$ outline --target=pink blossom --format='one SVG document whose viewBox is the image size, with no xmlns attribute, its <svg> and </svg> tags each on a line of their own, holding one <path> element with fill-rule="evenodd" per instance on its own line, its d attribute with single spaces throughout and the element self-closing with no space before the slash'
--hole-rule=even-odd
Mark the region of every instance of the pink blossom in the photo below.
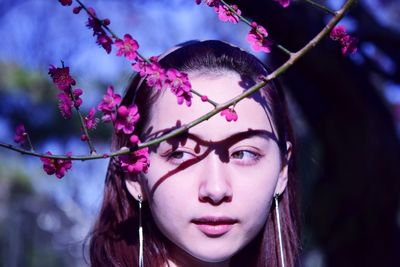
<svg viewBox="0 0 400 267">
<path fill-rule="evenodd" d="M 118 39 L 120 40 L 115 41 L 115 46 L 119 49 L 116 53 L 117 56 L 124 56 L 129 60 L 136 60 L 138 56 L 136 51 L 139 47 L 137 41 L 132 38 L 130 34 L 125 34 L 124 36 L 124 40 Z"/>
<path fill-rule="evenodd" d="M 177 98 L 177 102 L 180 106 L 184 102 L 185 102 L 187 106 L 191 106 L 192 93 L 190 91 L 191 89 L 191 85 L 189 81 L 188 76 L 186 73 L 180 72 L 178 70 L 171 68 L 172 69 L 168 69 L 166 73 L 167 77 L 165 81 L 165 85 L 175 94 Z"/>
<path fill-rule="evenodd" d="M 166 78 L 166 74 L 165 70 L 161 67 L 159 63 L 155 62 L 151 63 L 146 69 L 146 75 L 147 73 L 146 81 L 147 85 L 158 90 L 162 89 Z"/>
<path fill-rule="evenodd" d="M 22 144 L 21 145 L 25 143 L 27 135 L 25 128 L 23 124 L 18 124 L 15 131 L 14 141 L 18 144 Z"/>
<path fill-rule="evenodd" d="M 43 163 L 43 168 L 45 172 L 49 175 L 51 175 L 55 174 L 57 178 L 62 178 L 65 174 L 65 172 L 72 168 L 72 164 L 71 160 L 61 159 L 54 159 L 42 157 L 40 157 L 40 159 Z M 72 154 L 73 153 L 69 152 L 66 154 L 68 157 L 72 155 Z M 52 155 L 52 153 L 48 151 L 46 154 L 48 155 Z"/>
<path fill-rule="evenodd" d="M 49 71 L 48 73 L 51 77 L 56 85 L 58 89 L 65 91 L 71 88 L 71 86 L 76 84 L 75 80 L 70 76 L 69 71 L 69 67 L 67 67 L 57 68 L 52 65 L 50 65 Z"/>
<path fill-rule="evenodd" d="M 58 93 L 59 104 L 59 108 L 62 115 L 65 119 L 67 119 L 71 118 L 72 114 L 72 109 L 73 103 L 71 98 L 68 93 L 63 92 L 59 94 Z"/>
<path fill-rule="evenodd" d="M 72 0 L 60 0 L 58 1 L 62 4 L 60 5 L 66 6 L 70 6 L 72 4 Z"/>
<path fill-rule="evenodd" d="M 228 109 L 224 109 L 221 113 L 220 112 L 221 116 L 225 116 L 225 117 L 228 122 L 232 121 L 236 121 L 238 118 L 238 116 L 234 109 L 226 108 Z"/>
<path fill-rule="evenodd" d="M 114 126 L 116 130 L 117 134 L 122 132 L 127 135 L 132 134 L 135 128 L 135 124 L 136 124 L 140 117 L 137 106 L 133 104 L 134 105 L 132 105 L 128 107 L 124 106 L 120 106 L 117 111 L 117 115 Z"/>
<path fill-rule="evenodd" d="M 247 36 L 247 40 L 251 45 L 253 49 L 254 50 L 258 52 L 258 51 L 262 51 L 268 53 L 272 50 L 271 49 L 270 47 L 272 43 L 268 40 L 265 38 L 268 36 L 268 32 L 266 30 L 263 26 L 259 25 L 258 26 L 256 22 L 253 22 L 251 26 L 253 27 L 251 29 Z"/>
<path fill-rule="evenodd" d="M 73 13 L 75 14 L 79 14 L 82 9 L 82 7 L 81 6 L 77 6 L 73 8 Z"/>
<path fill-rule="evenodd" d="M 221 4 L 220 0 L 207 0 L 203 1 L 209 6 L 212 7 L 219 6 Z M 197 5 L 201 4 L 202 1 L 200 0 L 195 0 L 196 4 L 199 4 Z"/>
<path fill-rule="evenodd" d="M 73 93 L 74 97 L 74 104 L 75 108 L 79 108 L 80 107 L 82 103 L 82 99 L 79 97 L 81 96 L 83 92 L 82 89 L 76 88 L 78 89 L 74 89 L 72 93 Z"/>
<path fill-rule="evenodd" d="M 84 117 L 84 123 L 86 127 L 86 128 L 90 130 L 95 128 L 99 120 L 99 119 L 94 117 L 96 111 L 95 108 L 91 108 L 87 116 Z"/>
<path fill-rule="evenodd" d="M 114 109 L 115 111 L 116 106 L 120 104 L 121 100 L 121 96 L 119 94 L 115 94 L 113 86 L 109 85 L 107 89 L 107 93 L 104 95 L 102 100 L 98 106 L 98 110 L 102 111 L 103 112 L 102 121 L 105 122 L 109 122 L 114 120 L 115 118 Z"/>
<path fill-rule="evenodd" d="M 219 19 L 224 22 L 230 22 L 235 24 L 239 22 L 239 18 L 238 15 L 241 15 L 241 11 L 238 9 L 237 5 L 231 5 L 231 8 L 235 10 L 237 14 L 236 14 L 230 10 L 227 6 L 223 5 L 217 5 L 213 7 L 215 8 L 214 9 L 218 14 Z"/>
<path fill-rule="evenodd" d="M 148 147 L 141 149 L 134 152 L 130 154 L 124 155 L 118 157 L 120 161 L 121 165 L 121 168 L 125 171 L 131 174 L 136 174 L 140 172 L 142 172 L 147 173 L 150 162 L 149 158 Z"/>
<path fill-rule="evenodd" d="M 345 27 L 342 25 L 340 25 L 333 28 L 330 34 L 330 38 L 335 41 L 341 40 L 341 39 L 347 35 Z"/>
<path fill-rule="evenodd" d="M 149 58 L 149 61 L 152 63 L 149 63 L 144 60 L 140 58 L 138 59 L 136 63 L 132 64 L 132 67 L 134 71 L 138 72 L 141 77 L 142 77 L 151 72 L 152 64 L 154 63 L 158 63 L 158 57 L 154 56 L 153 56 Z"/>
<path fill-rule="evenodd" d="M 101 45 L 106 51 L 109 55 L 110 51 L 111 53 L 113 41 L 112 40 L 108 35 L 104 33 L 105 34 L 97 35 L 97 44 Z"/>
<path fill-rule="evenodd" d="M 96 18 L 96 14 L 94 9 L 93 8 L 89 8 L 89 13 L 92 15 L 89 15 L 87 23 L 86 22 L 87 27 L 93 29 L 93 35 L 97 37 L 96 42 L 100 45 L 105 49 L 107 53 L 110 53 L 112 49 L 112 45 L 113 43 L 112 39 L 108 36 L 104 29 L 103 30 L 102 23 Z"/>
<path fill-rule="evenodd" d="M 357 52 L 357 47 L 358 39 L 349 35 L 347 35 L 341 39 L 340 42 L 342 49 L 342 54 L 345 56 L 349 54 L 352 54 Z"/>
<path fill-rule="evenodd" d="M 289 6 L 290 4 L 290 0 L 276 0 L 274 1 L 279 2 L 280 5 L 285 8 Z"/>
<path fill-rule="evenodd" d="M 130 139 L 130 143 L 133 145 L 136 145 L 139 141 L 139 137 L 136 135 L 131 135 L 129 141 Z"/>
<path fill-rule="evenodd" d="M 357 47 L 358 39 L 347 34 L 345 27 L 342 25 L 340 25 L 333 28 L 330 34 L 330 38 L 335 41 L 337 41 L 340 43 L 342 50 L 342 54 L 345 56 L 349 54 L 355 53 L 357 51 Z"/>
<path fill-rule="evenodd" d="M 205 102 L 208 101 L 208 97 L 206 95 L 202 95 L 204 96 L 201 96 L 201 101 Z"/>
</svg>

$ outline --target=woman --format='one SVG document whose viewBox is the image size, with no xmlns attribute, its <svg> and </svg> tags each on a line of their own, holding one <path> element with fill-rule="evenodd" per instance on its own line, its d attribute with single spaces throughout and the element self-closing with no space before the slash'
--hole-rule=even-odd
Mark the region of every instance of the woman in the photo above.
<svg viewBox="0 0 400 267">
<path fill-rule="evenodd" d="M 91 266 L 137 266 L 140 261 L 140 252 L 144 257 L 144 266 L 252 266 L 295 266 L 298 258 L 299 237 L 295 180 L 293 167 L 295 146 L 283 92 L 276 82 L 272 82 L 256 93 L 235 105 L 234 109 L 238 117 L 237 121 L 228 122 L 223 116 L 215 116 L 190 129 L 184 134 L 166 141 L 150 149 L 150 166 L 147 172 L 136 175 L 130 175 L 122 171 L 118 160 L 111 160 L 107 173 L 103 204 L 93 231 L 90 247 Z M 192 89 L 220 104 L 231 99 L 256 83 L 261 75 L 267 75 L 267 71 L 261 62 L 250 54 L 228 44 L 218 41 L 190 42 L 163 56 L 158 62 L 165 69 L 173 68 L 188 74 Z M 140 110 L 140 121 L 135 127 L 135 133 L 143 140 L 149 140 L 197 118 L 211 110 L 214 106 L 193 96 L 192 106 L 176 105 L 176 96 L 169 92 L 151 88 L 137 75 L 128 89 L 121 104 L 128 105 L 134 101 Z M 114 135 L 113 146 L 114 151 L 129 144 L 127 137 Z M 141 253 L 138 230 L 143 225 L 144 247 Z"/>
</svg>

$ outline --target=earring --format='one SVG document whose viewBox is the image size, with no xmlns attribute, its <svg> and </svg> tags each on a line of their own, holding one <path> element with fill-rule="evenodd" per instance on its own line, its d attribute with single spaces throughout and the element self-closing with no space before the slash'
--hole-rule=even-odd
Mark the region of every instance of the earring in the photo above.
<svg viewBox="0 0 400 267">
<path fill-rule="evenodd" d="M 142 218 L 142 196 L 140 195 L 138 195 L 139 213 L 139 251 L 139 267 L 144 267 L 143 254 L 143 235 Z"/>
<path fill-rule="evenodd" d="M 278 202 L 279 194 L 275 194 L 274 196 L 275 204 L 276 218 L 277 222 L 278 234 L 279 244 L 280 250 L 281 266 L 284 267 L 285 267 L 284 253 L 283 249 L 283 245 L 281 229 L 280 220 L 279 206 Z"/>
</svg>

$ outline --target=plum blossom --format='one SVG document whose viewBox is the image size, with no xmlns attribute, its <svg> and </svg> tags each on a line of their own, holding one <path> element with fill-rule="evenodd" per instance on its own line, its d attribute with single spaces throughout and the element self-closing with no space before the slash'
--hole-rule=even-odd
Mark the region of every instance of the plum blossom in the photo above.
<svg viewBox="0 0 400 267">
<path fill-rule="evenodd" d="M 66 6 L 70 6 L 72 4 L 72 0 L 60 0 L 58 1 L 62 4 L 60 5 Z"/>
<path fill-rule="evenodd" d="M 117 133 L 121 133 L 122 132 L 127 135 L 128 135 L 132 134 L 135 129 L 135 125 L 139 119 L 140 117 L 137 106 L 134 104 L 128 107 L 124 106 L 120 106 L 117 111 L 117 117 L 116 117 L 114 126 Z"/>
<path fill-rule="evenodd" d="M 25 128 L 23 124 L 18 124 L 15 131 L 14 139 L 15 143 L 23 145 L 26 141 L 27 135 Z"/>
<path fill-rule="evenodd" d="M 91 108 L 87 116 L 84 117 L 84 123 L 86 127 L 86 128 L 90 130 L 95 128 L 98 123 L 99 119 L 94 117 L 96 111 L 95 108 Z"/>
<path fill-rule="evenodd" d="M 228 109 L 224 109 L 221 113 L 220 112 L 221 116 L 225 116 L 225 117 L 228 122 L 232 121 L 236 121 L 238 118 L 238 116 L 234 109 L 226 108 Z"/>
<path fill-rule="evenodd" d="M 247 36 L 247 40 L 251 45 L 253 50 L 257 51 L 258 52 L 260 51 L 268 53 L 271 51 L 270 45 L 271 47 L 272 43 L 268 40 L 265 38 L 268 36 L 268 32 L 266 30 L 263 26 L 259 25 L 258 26 L 256 22 L 252 22 L 251 25 L 251 29 Z"/>
<path fill-rule="evenodd" d="M 62 178 L 65 174 L 65 172 L 72 168 L 72 164 L 71 160 L 61 159 L 54 159 L 42 157 L 40 157 L 40 159 L 43 163 L 43 168 L 45 172 L 49 175 L 51 175 L 55 174 L 58 179 Z M 73 153 L 69 152 L 66 154 L 68 157 L 72 155 L 72 154 Z M 52 155 L 52 153 L 48 151 L 46 154 L 48 155 Z"/>
<path fill-rule="evenodd" d="M 134 71 L 138 72 L 141 77 L 142 77 L 150 73 L 151 72 L 152 64 L 157 63 L 158 65 L 158 58 L 157 56 L 153 56 L 149 58 L 149 61 L 152 63 L 149 63 L 144 60 L 140 58 L 138 59 L 136 63 L 132 64 L 132 67 Z"/>
<path fill-rule="evenodd" d="M 150 163 L 148 149 L 147 147 L 136 151 L 130 154 L 124 155 L 118 157 L 121 164 L 121 168 L 125 171 L 131 174 L 136 174 L 140 172 L 142 172 L 147 173 Z"/>
<path fill-rule="evenodd" d="M 235 10 L 237 14 L 236 14 L 232 11 L 227 6 L 223 5 L 217 5 L 213 7 L 215 8 L 214 9 L 218 14 L 219 19 L 223 22 L 230 22 L 235 24 L 239 22 L 239 19 L 238 15 L 241 15 L 241 11 L 238 9 L 237 5 L 231 5 L 231 8 Z"/>
<path fill-rule="evenodd" d="M 185 73 L 172 68 L 171 68 L 167 70 L 166 75 L 167 76 L 165 82 L 166 87 L 170 89 L 172 93 L 176 94 L 177 100 L 177 102 L 180 106 L 184 102 L 185 102 L 187 106 L 191 106 L 192 94 L 190 91 L 191 89 L 191 85 L 188 78 L 188 75 Z"/>
<path fill-rule="evenodd" d="M 158 90 L 162 90 L 166 77 L 166 71 L 161 67 L 159 63 L 155 62 L 151 63 L 146 70 L 147 75 L 146 80 L 147 85 Z"/>
<path fill-rule="evenodd" d="M 82 7 L 81 6 L 77 6 L 73 8 L 73 13 L 75 14 L 79 14 L 82 9 Z"/>
<path fill-rule="evenodd" d="M 55 66 L 51 65 L 50 66 L 49 71 L 48 73 L 51 77 L 57 88 L 63 91 L 67 90 L 71 88 L 71 86 L 76 84 L 75 80 L 70 76 L 69 71 L 69 67 L 56 68 Z"/>
<path fill-rule="evenodd" d="M 97 44 L 101 45 L 106 51 L 108 53 L 110 53 L 112 49 L 113 40 L 109 37 L 105 31 L 102 26 L 102 23 L 96 16 L 95 10 L 92 8 L 88 8 L 89 15 L 88 20 L 86 24 L 89 29 L 90 27 L 93 31 L 93 36 L 96 36 L 96 40 Z M 103 24 L 104 22 L 106 20 L 103 20 Z M 108 19 L 108 23 L 109 25 L 109 21 Z"/>
<path fill-rule="evenodd" d="M 62 92 L 59 95 L 58 93 L 59 104 L 59 108 L 62 115 L 65 119 L 67 119 L 71 118 L 72 114 L 72 110 L 73 102 L 71 98 L 68 93 Z"/>
<path fill-rule="evenodd" d="M 123 56 L 127 58 L 129 60 L 136 60 L 138 56 L 136 51 L 139 47 L 137 41 L 132 38 L 130 34 L 125 34 L 124 36 L 124 40 L 119 39 L 114 43 L 118 50 L 116 53 L 117 56 Z"/>
<path fill-rule="evenodd" d="M 76 88 L 78 89 L 74 89 L 72 92 L 74 96 L 74 106 L 75 108 L 79 108 L 80 107 L 82 103 L 82 99 L 80 97 L 82 94 L 83 93 L 82 89 Z"/>
<path fill-rule="evenodd" d="M 342 54 L 345 56 L 349 54 L 355 53 L 357 51 L 357 47 L 358 39 L 349 35 L 346 31 L 345 27 L 343 25 L 339 25 L 335 27 L 334 27 L 331 32 L 330 34 L 330 38 L 335 41 L 339 42 L 341 46 Z"/>
<path fill-rule="evenodd" d="M 289 6 L 290 4 L 290 0 L 274 0 L 277 2 L 283 7 L 285 8 Z"/>
<path fill-rule="evenodd" d="M 204 1 L 208 6 L 213 7 L 218 6 L 222 3 L 221 2 L 220 0 L 206 0 Z M 197 5 L 201 4 L 202 1 L 200 0 L 195 0 L 196 4 L 199 4 Z"/>
<path fill-rule="evenodd" d="M 115 94 L 113 86 L 109 85 L 107 89 L 107 93 L 104 95 L 102 100 L 98 106 L 98 110 L 99 110 L 103 113 L 102 120 L 103 122 L 107 122 L 114 121 L 115 119 L 115 115 L 114 111 L 116 107 L 120 104 L 121 100 L 121 96 L 119 94 Z"/>
</svg>

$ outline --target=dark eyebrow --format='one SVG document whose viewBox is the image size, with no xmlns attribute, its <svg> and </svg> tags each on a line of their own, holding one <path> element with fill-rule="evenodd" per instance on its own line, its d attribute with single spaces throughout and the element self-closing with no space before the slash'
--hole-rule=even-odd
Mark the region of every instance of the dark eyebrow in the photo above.
<svg viewBox="0 0 400 267">
<path fill-rule="evenodd" d="M 277 137 L 273 133 L 269 131 L 264 130 L 260 130 L 248 129 L 247 131 L 239 132 L 232 134 L 221 140 L 213 141 L 209 141 L 205 140 L 198 135 L 191 133 L 185 132 L 175 137 L 169 139 L 171 143 L 178 142 L 185 142 L 186 139 L 190 139 L 195 141 L 201 145 L 207 145 L 225 143 L 229 143 L 233 144 L 245 139 L 256 137 L 260 137 L 265 139 L 272 140 L 278 143 Z"/>
</svg>

